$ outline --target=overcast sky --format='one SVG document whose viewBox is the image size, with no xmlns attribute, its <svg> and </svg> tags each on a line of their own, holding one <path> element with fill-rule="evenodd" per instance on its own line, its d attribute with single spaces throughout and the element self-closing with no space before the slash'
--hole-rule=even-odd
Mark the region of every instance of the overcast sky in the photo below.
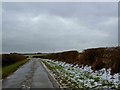
<svg viewBox="0 0 120 90">
<path fill-rule="evenodd" d="M 27 2 L 22 3 L 18 2 L 18 3 L 7 2 L 2 4 L 2 30 L 3 40 L 2 45 L 3 52 L 52 52 L 68 50 L 76 50 L 81 51 L 84 49 L 94 47 L 101 47 L 116 46 L 118 43 L 118 6 L 117 2 L 115 3 L 104 3 L 92 3 L 94 2 L 89 3 L 83 2 L 85 3 L 72 3 L 68 2 L 58 3 L 51 2 L 47 3 L 38 2 L 34 3 L 33 2 L 29 3 Z"/>
</svg>

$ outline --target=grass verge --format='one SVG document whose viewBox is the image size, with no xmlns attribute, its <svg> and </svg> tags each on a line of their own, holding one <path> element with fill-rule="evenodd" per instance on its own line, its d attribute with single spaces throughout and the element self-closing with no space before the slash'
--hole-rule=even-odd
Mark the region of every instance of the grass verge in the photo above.
<svg viewBox="0 0 120 90">
<path fill-rule="evenodd" d="M 2 79 L 2 68 L 0 66 L 0 79 Z"/>
<path fill-rule="evenodd" d="M 2 68 L 2 77 L 3 79 L 8 76 L 19 68 L 19 67 L 24 64 L 29 60 L 25 59 L 27 60 L 23 60 L 13 64 L 6 66 Z"/>
</svg>

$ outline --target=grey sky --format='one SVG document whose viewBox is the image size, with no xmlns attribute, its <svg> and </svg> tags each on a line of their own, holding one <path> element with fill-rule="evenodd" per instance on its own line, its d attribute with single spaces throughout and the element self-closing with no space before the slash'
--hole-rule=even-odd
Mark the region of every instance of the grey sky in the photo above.
<svg viewBox="0 0 120 90">
<path fill-rule="evenodd" d="M 46 3 L 39 2 L 33 3 L 24 3 L 13 3 L 9 2 L 11 3 L 3 3 L 2 8 L 3 19 L 2 23 L 3 43 L 2 41 L 3 47 L 3 52 L 51 52 L 55 51 L 72 50 L 76 50 L 81 51 L 86 48 L 108 46 L 116 46 L 118 43 L 118 14 L 117 10 L 118 10 L 117 2 L 115 3 L 84 3 L 69 3 L 71 2 L 63 3 L 52 3 L 54 2 Z"/>
<path fill-rule="evenodd" d="M 118 4 L 118 9 L 119 7 L 118 12 L 118 43 L 120 47 L 120 1 Z"/>
</svg>

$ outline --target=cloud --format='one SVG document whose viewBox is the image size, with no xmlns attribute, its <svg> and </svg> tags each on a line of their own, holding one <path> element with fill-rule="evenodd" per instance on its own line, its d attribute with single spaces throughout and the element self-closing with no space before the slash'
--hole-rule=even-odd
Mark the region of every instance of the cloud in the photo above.
<svg viewBox="0 0 120 90">
<path fill-rule="evenodd" d="M 39 52 L 37 51 L 46 52 L 59 51 L 64 50 L 68 50 L 75 49 L 80 51 L 84 49 L 84 48 L 95 47 L 108 46 L 112 46 L 117 45 L 117 36 L 116 38 L 117 30 L 117 12 L 116 7 L 117 9 L 116 3 L 64 3 L 4 3 L 3 6 L 3 23 L 2 21 L 3 27 L 3 52 Z"/>
</svg>

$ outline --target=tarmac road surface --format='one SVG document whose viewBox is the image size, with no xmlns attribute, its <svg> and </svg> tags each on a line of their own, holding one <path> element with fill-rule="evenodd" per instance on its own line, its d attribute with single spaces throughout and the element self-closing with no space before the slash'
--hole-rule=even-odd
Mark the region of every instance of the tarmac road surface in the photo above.
<svg viewBox="0 0 120 90">
<path fill-rule="evenodd" d="M 8 77 L 2 81 L 2 88 L 54 88 L 54 86 L 48 76 L 48 74 L 43 66 L 41 62 L 43 62 L 39 59 L 36 59 L 34 58 L 32 59 L 22 66 L 16 71 Z"/>
</svg>

